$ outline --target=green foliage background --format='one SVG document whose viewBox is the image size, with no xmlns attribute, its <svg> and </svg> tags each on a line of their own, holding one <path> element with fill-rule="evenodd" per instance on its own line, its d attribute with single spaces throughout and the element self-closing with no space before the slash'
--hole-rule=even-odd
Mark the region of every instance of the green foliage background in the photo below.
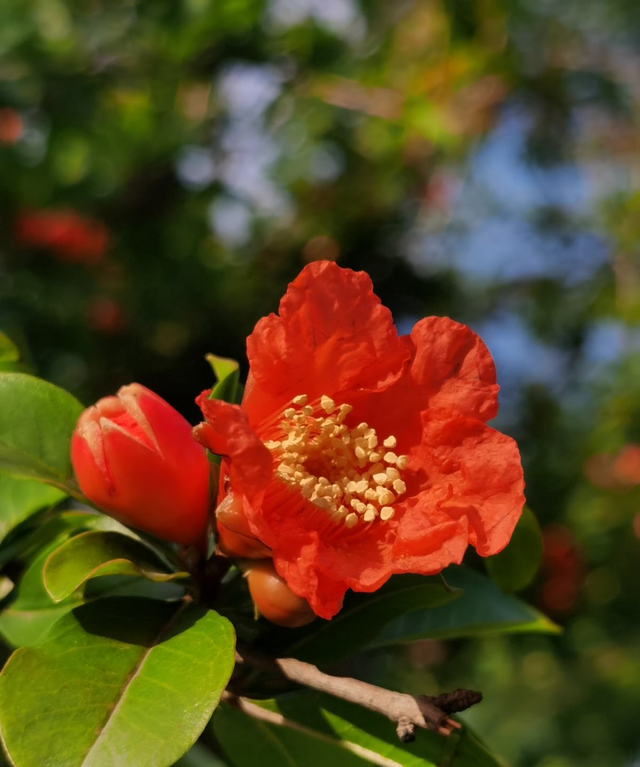
<svg viewBox="0 0 640 767">
<path fill-rule="evenodd" d="M 640 369 L 639 9 L 631 0 L 540 2 L 532 0 L 324 0 L 5 0 L 0 6 L 0 109 L 20 119 L 19 137 L 0 137 L 0 328 L 16 341 L 32 369 L 88 403 L 134 379 L 156 390 L 195 421 L 194 396 L 211 383 L 206 352 L 244 360 L 244 339 L 260 316 L 275 309 L 286 284 L 309 259 L 336 258 L 341 265 L 367 270 L 403 332 L 425 314 L 447 314 L 482 333 L 496 358 L 504 397 L 497 425 L 519 440 L 525 465 L 529 503 L 546 533 L 546 564 L 524 595 L 564 627 L 564 635 L 437 641 L 367 653 L 354 668 L 388 685 L 425 693 L 458 685 L 483 689 L 485 702 L 466 716 L 494 750 L 522 767 L 631 767 L 640 757 L 637 717 L 640 706 L 640 552 L 639 469 L 622 472 L 614 461 L 624 448 L 640 442 Z M 19 245 L 15 221 L 23 210 L 67 207 L 106 223 L 110 233 L 109 248 L 99 264 L 65 263 L 48 252 Z M 550 551 L 559 538 L 564 542 L 559 566 Z"/>
</svg>

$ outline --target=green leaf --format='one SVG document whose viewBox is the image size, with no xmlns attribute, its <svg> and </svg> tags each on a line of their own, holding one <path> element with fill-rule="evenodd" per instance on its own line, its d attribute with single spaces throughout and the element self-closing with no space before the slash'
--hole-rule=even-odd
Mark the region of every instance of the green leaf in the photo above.
<svg viewBox="0 0 640 767">
<path fill-rule="evenodd" d="M 0 469 L 20 477 L 33 478 L 59 485 L 65 485 L 71 474 L 69 450 L 71 436 L 83 406 L 70 394 L 52 384 L 22 373 L 2 372 L 0 376 Z"/>
<path fill-rule="evenodd" d="M 216 356 L 212 354 L 207 354 L 206 358 L 212 368 L 217 382 L 212 389 L 210 398 L 223 400 L 232 403 L 236 402 L 236 398 L 239 381 L 239 364 L 236 360 Z"/>
<path fill-rule="evenodd" d="M 499 763 L 467 729 L 446 738 L 426 730 L 417 730 L 415 743 L 403 744 L 398 740 L 393 723 L 378 714 L 338 699 L 314 693 L 301 693 L 267 701 L 257 701 L 253 703 L 284 718 L 284 723 L 278 724 L 262 721 L 226 704 L 219 708 L 213 719 L 214 732 L 225 753 L 235 767 L 361 767 L 372 764 L 389 767 L 499 767 Z"/>
<path fill-rule="evenodd" d="M 13 342 L 9 339 L 7 335 L 0 331 L 0 363 L 8 363 L 17 362 L 20 357 L 19 351 Z"/>
<path fill-rule="evenodd" d="M 64 512 L 57 515 L 38 528 L 24 543 L 19 553 L 20 559 L 27 565 L 12 593 L 12 600 L 0 614 L 0 632 L 7 641 L 15 647 L 33 644 L 60 618 L 83 601 L 83 593 L 77 592 L 58 604 L 53 601 L 44 587 L 42 572 L 48 556 L 72 536 L 89 529 L 95 525 L 114 524 L 114 521 L 101 515 L 79 512 Z"/>
<path fill-rule="evenodd" d="M 372 594 L 349 594 L 340 613 L 330 621 L 315 622 L 309 626 L 294 633 L 290 628 L 284 632 L 275 632 L 278 641 L 291 640 L 293 634 L 293 643 L 289 645 L 287 653 L 301 659 L 321 665 L 334 662 L 348 656 L 365 645 L 388 624 L 399 616 L 412 612 L 445 604 L 458 597 L 462 593 L 448 587 L 441 578 L 415 575 L 401 575 L 393 578 L 380 589 Z"/>
<path fill-rule="evenodd" d="M 89 579 L 101 576 L 124 575 L 143 577 L 155 582 L 164 582 L 191 577 L 185 572 L 167 573 L 165 564 L 146 546 L 130 537 L 114 532 L 89 531 L 76 536 L 67 541 L 49 555 L 44 564 L 43 571 L 44 586 L 50 597 L 57 603 L 69 597 Z"/>
<path fill-rule="evenodd" d="M 215 755 L 205 746 L 201 743 L 196 743 L 184 756 L 175 763 L 174 767 L 227 767 L 227 764 L 220 759 Z"/>
<path fill-rule="evenodd" d="M 464 567 L 452 566 L 444 572 L 447 582 L 454 587 L 465 591 L 460 598 L 446 605 L 405 615 L 395 620 L 385 628 L 379 636 L 372 641 L 371 646 L 378 646 L 416 641 L 427 638 L 452 638 L 519 633 L 560 633 L 560 628 L 541 613 L 513 596 L 503 594 L 488 578 Z"/>
<path fill-rule="evenodd" d="M 534 578 L 539 568 L 542 556 L 542 538 L 540 529 L 537 519 L 530 509 L 525 506 L 523 512 L 507 547 L 499 553 L 485 560 L 487 570 L 493 581 L 499 586 L 502 591 L 511 592 L 517 592 L 529 585 Z"/>
<path fill-rule="evenodd" d="M 14 767 L 89 767 L 169 767 L 192 746 L 204 728 L 218 702 L 234 666 L 234 634 L 232 624 L 215 612 L 182 602 L 174 603 L 136 598 L 108 598 L 78 607 L 58 622 L 35 647 L 20 649 L 11 656 L 0 678 L 0 733 Z"/>
<path fill-rule="evenodd" d="M 59 502 L 65 497 L 65 493 L 59 489 L 30 480 L 17 479 L 0 472 L 0 542 L 4 539 L 17 525 L 36 512 Z"/>
</svg>

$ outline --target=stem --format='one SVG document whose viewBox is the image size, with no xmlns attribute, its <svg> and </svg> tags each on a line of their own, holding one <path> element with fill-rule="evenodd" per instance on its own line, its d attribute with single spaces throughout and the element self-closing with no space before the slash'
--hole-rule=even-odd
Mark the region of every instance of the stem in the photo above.
<svg viewBox="0 0 640 767">
<path fill-rule="evenodd" d="M 422 695 L 414 696 L 385 689 L 353 678 L 332 676 L 321 671 L 315 666 L 292 658 L 283 658 L 275 659 L 242 649 L 236 652 L 236 661 L 259 669 L 277 671 L 289 680 L 348 701 L 385 716 L 396 723 L 398 736 L 404 743 L 414 739 L 414 730 L 416 726 L 448 736 L 455 729 L 459 729 L 461 725 L 453 720 L 427 697 Z"/>
<path fill-rule="evenodd" d="M 201 598 L 206 605 L 213 605 L 218 594 L 221 582 L 231 566 L 231 560 L 225 557 L 214 555 L 205 562 L 201 573 L 200 582 L 202 590 Z"/>
</svg>

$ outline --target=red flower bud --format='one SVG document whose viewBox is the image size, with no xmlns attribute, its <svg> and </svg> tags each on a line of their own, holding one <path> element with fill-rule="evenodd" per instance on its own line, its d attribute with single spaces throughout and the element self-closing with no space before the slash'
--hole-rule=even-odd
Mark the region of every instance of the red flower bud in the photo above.
<svg viewBox="0 0 640 767">
<path fill-rule="evenodd" d="M 287 585 L 285 581 L 276 571 L 271 560 L 263 560 L 249 568 L 247 575 L 248 584 L 251 596 L 256 607 L 260 614 L 272 623 L 286 627 L 295 628 L 303 626 L 309 623 L 316 617 L 307 600 L 296 595 Z"/>
<path fill-rule="evenodd" d="M 120 521 L 161 538 L 187 545 L 203 544 L 207 525 L 209 502 L 209 465 L 205 450 L 191 437 L 191 425 L 173 408 L 156 394 L 139 384 L 135 383 L 121 388 L 116 396 L 103 398 L 82 413 L 72 438 L 71 457 L 80 488 L 87 498 L 104 511 Z"/>
</svg>

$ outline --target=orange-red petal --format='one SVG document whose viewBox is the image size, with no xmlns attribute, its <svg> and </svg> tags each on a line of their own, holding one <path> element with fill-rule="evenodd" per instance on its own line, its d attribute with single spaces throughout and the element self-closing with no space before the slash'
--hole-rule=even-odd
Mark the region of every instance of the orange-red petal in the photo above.
<svg viewBox="0 0 640 767">
<path fill-rule="evenodd" d="M 238 406 L 227 403 L 221 400 L 209 399 L 210 390 L 202 393 L 196 400 L 207 420 L 194 428 L 193 433 L 195 439 L 215 454 L 229 458 L 231 484 L 235 490 L 250 499 L 258 496 L 266 487 L 272 477 L 272 461 L 271 454 L 249 425 L 246 413 Z"/>
<path fill-rule="evenodd" d="M 409 337 L 415 349 L 410 368 L 410 376 L 413 386 L 418 391 L 422 409 L 431 408 L 449 408 L 463 414 L 486 422 L 498 413 L 496 374 L 493 360 L 484 342 L 466 326 L 445 317 L 428 317 L 416 323 Z"/>
<path fill-rule="evenodd" d="M 272 314 L 260 320 L 246 342 L 251 371 L 243 403 L 252 424 L 257 425 L 286 406 L 294 396 L 305 393 L 311 401 L 324 394 L 332 396 L 345 391 L 380 391 L 398 379 L 409 356 L 407 345 L 398 337 L 391 314 L 374 294 L 370 277 L 364 273 L 340 268 L 332 262 L 315 262 L 306 266 L 290 285 L 280 304 L 279 315 Z"/>
<path fill-rule="evenodd" d="M 416 509 L 422 508 L 430 514 L 437 512 L 441 519 L 459 520 L 465 519 L 469 526 L 468 539 L 481 556 L 493 555 L 506 546 L 521 514 L 524 503 L 524 481 L 519 452 L 515 441 L 478 420 L 467 418 L 451 411 L 428 411 L 421 414 L 422 426 L 421 442 L 409 450 L 409 464 L 406 477 L 407 485 L 412 487 L 416 500 Z M 408 541 L 415 537 L 414 531 L 406 528 L 413 516 L 405 515 L 399 529 L 395 549 L 399 550 L 405 537 Z M 427 518 L 430 525 L 434 521 Z"/>
</svg>

